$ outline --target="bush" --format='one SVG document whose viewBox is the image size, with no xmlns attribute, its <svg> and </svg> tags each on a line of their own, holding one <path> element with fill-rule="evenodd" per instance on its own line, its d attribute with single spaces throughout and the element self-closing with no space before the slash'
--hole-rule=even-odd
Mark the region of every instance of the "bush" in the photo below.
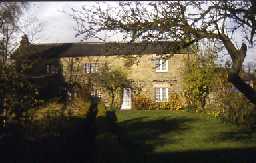
<svg viewBox="0 0 256 163">
<path fill-rule="evenodd" d="M 135 96 L 133 100 L 134 108 L 140 110 L 173 110 L 171 111 L 181 110 L 183 108 L 184 104 L 182 98 L 179 94 L 175 93 L 173 93 L 169 98 L 168 102 L 156 102 L 149 98 L 144 95 L 139 95 Z"/>
<path fill-rule="evenodd" d="M 189 105 L 186 106 L 182 109 L 186 112 L 195 112 L 195 108 Z"/>
<path fill-rule="evenodd" d="M 251 127 L 256 124 L 256 113 L 255 106 L 246 99 L 243 95 L 236 93 L 232 93 L 224 99 L 224 107 L 222 111 L 220 111 L 220 115 L 223 119 L 237 124 L 242 125 L 249 127 Z"/>
<path fill-rule="evenodd" d="M 22 119 L 25 113 L 26 112 L 30 109 L 37 106 L 39 101 L 38 98 L 38 92 L 37 90 L 32 83 L 27 80 L 24 76 L 20 74 L 15 70 L 15 66 L 11 65 L 0 65 L 0 114 L 4 115 L 6 120 L 18 119 L 16 120 Z"/>
<path fill-rule="evenodd" d="M 195 111 L 204 111 L 206 103 L 206 100 L 212 88 L 215 81 L 213 80 L 215 77 L 215 72 L 216 68 L 215 61 L 217 56 L 214 52 L 213 54 L 210 49 L 208 49 L 206 55 L 197 54 L 197 55 L 192 57 L 185 60 L 185 65 L 186 65 L 183 71 L 183 77 L 182 84 L 184 95 L 186 99 L 187 104 L 193 108 L 195 108 Z"/>
<path fill-rule="evenodd" d="M 176 110 L 180 110 L 184 108 L 185 104 L 183 98 L 180 94 L 176 93 L 172 93 L 170 97 L 169 98 L 169 102 L 172 109 Z"/>
<path fill-rule="evenodd" d="M 135 109 L 140 110 L 145 110 L 143 109 L 149 110 L 154 109 L 153 104 L 154 106 L 154 102 L 149 98 L 144 95 L 138 95 L 134 97 L 133 100 L 133 104 Z"/>
<path fill-rule="evenodd" d="M 239 93 L 231 92 L 222 97 L 218 96 L 214 97 L 216 98 L 208 104 L 205 110 L 206 110 L 207 114 L 235 124 L 244 126 L 249 127 L 253 127 L 256 123 L 256 113 L 255 106 L 246 99 L 243 95 Z"/>
<path fill-rule="evenodd" d="M 101 100 L 98 105 L 98 108 L 97 117 L 105 117 L 107 112 L 105 105 Z"/>
</svg>

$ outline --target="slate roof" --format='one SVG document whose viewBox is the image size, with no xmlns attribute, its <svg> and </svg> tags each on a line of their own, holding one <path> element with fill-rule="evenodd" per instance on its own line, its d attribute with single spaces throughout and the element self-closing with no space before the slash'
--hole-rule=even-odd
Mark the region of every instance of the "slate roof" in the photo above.
<svg viewBox="0 0 256 163">
<path fill-rule="evenodd" d="M 109 43 L 88 43 L 66 43 L 44 44 L 32 44 L 28 45 L 25 49 L 23 48 L 22 52 L 33 54 L 42 55 L 46 57 L 71 57 L 94 56 L 101 56 L 124 55 L 130 55 L 137 54 L 135 55 L 146 54 L 170 54 L 171 52 L 176 53 L 190 53 L 192 52 L 191 48 L 184 49 L 180 50 L 176 50 L 179 45 L 177 42 L 152 42 L 130 43 L 113 43 L 115 42 Z M 19 52 L 19 49 L 15 52 Z"/>
</svg>

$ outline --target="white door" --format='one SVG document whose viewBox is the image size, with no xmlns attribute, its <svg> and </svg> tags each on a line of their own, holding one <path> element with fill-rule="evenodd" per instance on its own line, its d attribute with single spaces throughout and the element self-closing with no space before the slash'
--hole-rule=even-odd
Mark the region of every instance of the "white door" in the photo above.
<svg viewBox="0 0 256 163">
<path fill-rule="evenodd" d="M 127 110 L 131 109 L 131 105 L 132 107 L 131 102 L 132 102 L 131 95 L 131 88 L 124 88 L 123 93 L 123 101 L 121 106 L 121 110 Z"/>
</svg>

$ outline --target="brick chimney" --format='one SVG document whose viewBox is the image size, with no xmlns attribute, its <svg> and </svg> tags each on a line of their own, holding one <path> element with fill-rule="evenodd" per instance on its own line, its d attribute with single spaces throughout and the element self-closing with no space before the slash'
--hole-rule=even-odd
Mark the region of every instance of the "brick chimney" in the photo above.
<svg viewBox="0 0 256 163">
<path fill-rule="evenodd" d="M 28 47 L 30 43 L 29 42 L 28 38 L 26 34 L 24 34 L 21 39 L 20 44 L 21 47 Z"/>
</svg>

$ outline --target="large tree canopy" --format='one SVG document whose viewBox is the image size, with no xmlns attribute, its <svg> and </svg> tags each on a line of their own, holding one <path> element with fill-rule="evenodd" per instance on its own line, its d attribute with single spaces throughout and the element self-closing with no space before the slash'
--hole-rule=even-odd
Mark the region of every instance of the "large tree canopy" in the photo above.
<svg viewBox="0 0 256 163">
<path fill-rule="evenodd" d="M 255 37 L 256 25 L 256 2 L 253 0 L 248 1 L 196 1 L 192 2 L 184 1 L 144 2 L 119 2 L 118 6 L 106 6 L 98 3 L 95 7 L 91 8 L 82 7 L 81 9 L 72 9 L 71 15 L 77 24 L 77 36 L 83 37 L 83 39 L 96 38 L 100 38 L 102 32 L 111 31 L 117 32 L 118 31 L 126 35 L 123 38 L 132 42 L 137 41 L 147 41 L 166 40 L 179 41 L 176 47 L 166 47 L 173 51 L 187 47 L 203 39 L 209 39 L 222 42 L 231 58 L 232 62 L 231 68 L 229 70 L 229 81 L 233 83 L 250 101 L 256 104 L 256 92 L 240 78 L 239 74 L 241 71 L 242 67 L 247 51 L 247 46 L 250 42 L 252 46 Z M 239 30 L 244 32 L 243 34 L 245 41 L 241 43 L 241 47 L 236 47 L 232 35 Z"/>
<path fill-rule="evenodd" d="M 28 6 L 27 3 L 21 2 L 0 2 L 0 48 L 1 52 L 0 53 L 0 60 L 1 58 L 3 63 L 4 63 L 8 60 L 7 59 L 13 51 L 14 50 L 13 41 L 16 37 L 15 36 L 16 32 L 19 30 L 19 26 L 18 23 L 21 16 L 24 11 L 24 9 Z"/>
</svg>

